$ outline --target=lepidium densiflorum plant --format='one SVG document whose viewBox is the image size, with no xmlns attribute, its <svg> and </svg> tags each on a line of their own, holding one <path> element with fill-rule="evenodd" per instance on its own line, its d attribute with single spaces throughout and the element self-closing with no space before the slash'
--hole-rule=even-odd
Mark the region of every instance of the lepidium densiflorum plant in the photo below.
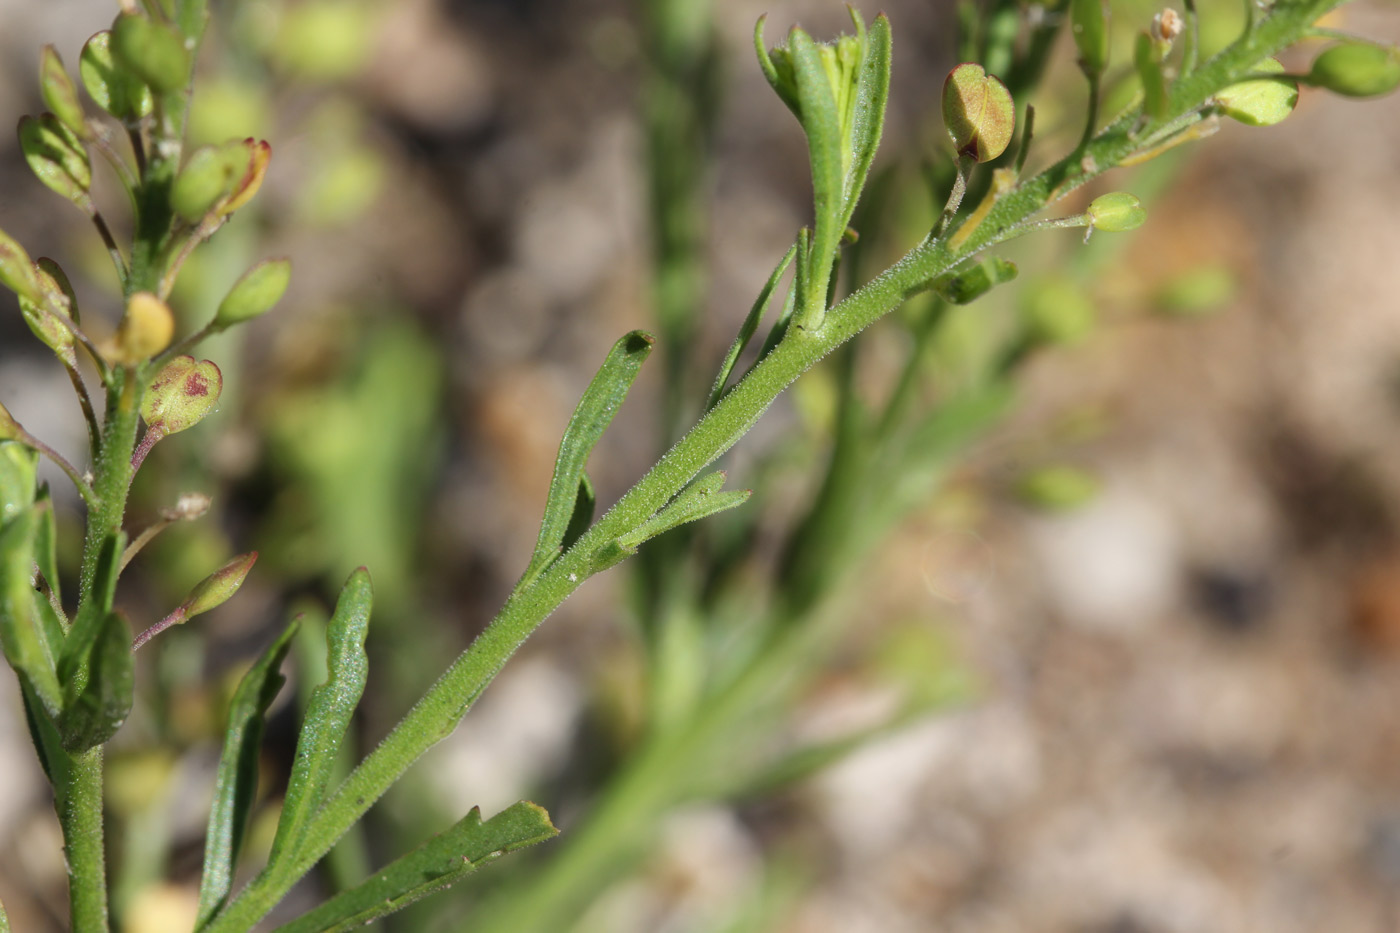
<svg viewBox="0 0 1400 933">
<path fill-rule="evenodd" d="M 946 204 L 924 238 L 879 275 L 838 288 L 844 259 L 861 234 L 852 227 L 880 140 L 890 82 L 892 27 L 883 15 L 868 24 L 853 10 L 854 34 L 823 44 L 797 28 L 775 49 L 755 35 L 760 68 L 806 134 L 813 192 L 811 225 L 797 231 L 717 370 L 691 429 L 600 518 L 586 466 L 656 341 L 640 330 L 618 339 L 579 403 L 562 440 L 536 546 L 521 579 L 499 614 L 377 747 L 341 783 L 332 782 L 338 750 L 364 689 L 371 584 L 363 568 L 350 576 L 327 630 L 328 675 L 309 697 L 268 862 L 241 890 L 234 883 L 258 780 L 257 748 L 298 623 L 291 622 L 246 672 L 232 698 L 209 819 L 195 930 L 240 933 L 252 929 L 429 747 L 450 733 L 521 643 L 586 579 L 633 556 L 654 537 L 746 502 L 711 465 L 748 431 L 777 396 L 819 361 L 916 294 L 933 291 L 948 303 L 969 303 L 1017 274 L 1014 266 L 986 251 L 1027 233 L 1069 227 L 1114 234 L 1143 224 L 1146 210 L 1129 192 L 1103 194 L 1078 213 L 1046 217 L 1042 213 L 1112 168 L 1139 163 L 1213 131 L 1222 117 L 1254 125 L 1274 124 L 1292 112 L 1301 83 L 1356 97 L 1385 93 L 1400 83 L 1394 49 L 1314 26 L 1344 0 L 1247 1 L 1246 28 L 1234 43 L 1202 62 L 1194 3 L 1143 22 L 1130 66 L 1136 97 L 1126 111 L 1102 120 L 1099 87 L 1109 68 L 1107 3 L 1074 0 L 1041 7 L 1042 22 L 1069 23 L 1091 93 L 1082 135 L 1070 153 L 1036 174 L 1026 174 L 1034 121 L 1015 96 L 1044 65 L 1055 31 L 1040 26 L 1020 77 L 994 62 L 966 62 L 950 72 L 940 96 L 954 166 Z M 49 113 L 20 122 L 20 146 L 41 181 L 89 216 L 116 269 L 124 298 L 116 322 L 82 318 L 62 267 L 0 235 L 0 281 L 16 294 L 23 318 L 68 372 L 89 428 L 89 463 L 74 466 L 0 408 L 0 643 L 18 678 L 39 761 L 51 784 L 68 860 L 72 930 L 93 933 L 109 929 L 102 803 L 103 749 L 131 712 L 135 690 L 134 650 L 234 595 L 256 559 L 246 554 L 217 569 L 163 617 L 133 626 L 117 607 L 121 571 L 163 526 L 200 516 L 208 501 L 179 497 L 151 528 L 127 529 L 126 504 L 131 480 L 156 442 L 195 426 L 217 403 L 223 380 L 216 364 L 195 355 L 202 339 L 270 311 L 288 287 L 289 263 L 270 259 L 248 269 L 205 325 L 182 337 L 168 303 L 181 266 L 258 191 L 272 155 L 268 143 L 244 138 L 190 152 L 182 145 L 195 58 L 209 13 L 203 0 L 126 2 L 113 25 L 85 45 L 77 74 L 101 114 L 88 112 L 67 69 L 51 48 L 43 53 L 39 81 Z M 475 809 L 438 836 L 279 929 L 300 933 L 346 929 L 386 915 L 511 851 L 555 835 L 543 810 L 522 802 L 485 821 Z M 36 475 L 39 455 L 51 457 L 77 488 L 87 513 L 75 602 L 66 607 L 58 575 L 52 502 Z M 503 905 L 500 929 L 557 930 L 587 873 Z M 93 154 L 108 164 L 130 201 L 132 237 L 121 244 L 91 198 Z M 1273 56 L 1314 36 L 1333 41 L 1304 73 L 1288 74 Z M 747 693 L 731 690 L 705 721 L 713 732 L 741 712 Z M 795 580 L 818 571 L 799 553 L 790 564 Z M 779 304 L 762 342 L 753 346 L 772 304 Z"/>
</svg>

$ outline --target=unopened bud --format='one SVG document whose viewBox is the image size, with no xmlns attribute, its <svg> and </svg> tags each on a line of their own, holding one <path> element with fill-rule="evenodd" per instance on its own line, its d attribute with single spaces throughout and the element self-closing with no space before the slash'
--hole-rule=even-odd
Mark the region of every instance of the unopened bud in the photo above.
<svg viewBox="0 0 1400 933">
<path fill-rule="evenodd" d="M 40 74 L 41 95 L 46 105 L 65 126 L 76 135 L 84 138 L 88 135 L 84 111 L 78 96 L 76 87 L 55 48 L 51 45 L 45 45 L 41 53 Z"/>
<path fill-rule="evenodd" d="M 238 591 L 257 559 L 257 552 L 251 552 L 235 558 L 199 583 L 191 592 L 179 609 L 185 620 L 214 609 L 228 600 Z"/>
<path fill-rule="evenodd" d="M 167 304 L 151 292 L 136 292 L 128 299 L 124 315 L 119 325 L 114 341 L 113 359 L 118 363 L 133 364 L 148 359 L 167 347 L 173 338 L 175 326 L 174 316 Z"/>
<path fill-rule="evenodd" d="M 196 362 L 192 356 L 182 355 L 174 358 L 157 374 L 148 387 L 142 401 L 141 414 L 148 426 L 161 432 L 161 436 L 177 433 L 194 426 L 213 410 L 221 394 L 222 384 L 222 373 L 212 361 L 207 360 Z"/>
<path fill-rule="evenodd" d="M 1154 16 L 1150 29 L 1152 37 L 1155 41 L 1169 45 L 1181 34 L 1184 28 L 1184 20 L 1174 9 L 1168 8 Z"/>
<path fill-rule="evenodd" d="M 1097 197 L 1090 205 L 1086 212 L 1092 228 L 1109 232 L 1126 232 L 1141 226 L 1146 220 L 1146 212 L 1138 198 L 1130 193 L 1116 192 Z"/>
<path fill-rule="evenodd" d="M 248 270 L 235 284 L 220 305 L 212 326 L 219 331 L 257 317 L 265 313 L 277 304 L 289 286 L 291 270 L 290 260 L 285 259 L 274 259 L 261 261 Z"/>
<path fill-rule="evenodd" d="M 1389 93 L 1400 86 L 1400 51 L 1362 42 L 1352 42 L 1334 46 L 1324 51 L 1314 62 L 1308 77 L 1309 83 L 1348 97 L 1372 97 Z"/>
<path fill-rule="evenodd" d="M 982 66 L 975 63 L 966 63 L 953 68 L 943 85 L 942 106 L 945 125 L 959 155 L 972 156 L 979 163 L 997 158 L 1005 151 L 1013 135 L 1015 123 L 1015 106 L 1009 90 L 997 77 L 986 74 Z"/>
<path fill-rule="evenodd" d="M 84 46 L 79 61 L 79 75 L 91 98 L 105 111 L 117 119 L 130 124 L 151 113 L 153 106 L 151 91 L 144 82 L 114 57 L 111 46 L 112 32 L 102 31 L 93 36 Z"/>
<path fill-rule="evenodd" d="M 117 60 L 158 93 L 167 93 L 181 89 L 188 83 L 190 76 L 191 56 L 182 36 L 173 28 L 136 13 L 122 13 L 113 25 L 111 46 Z"/>
</svg>

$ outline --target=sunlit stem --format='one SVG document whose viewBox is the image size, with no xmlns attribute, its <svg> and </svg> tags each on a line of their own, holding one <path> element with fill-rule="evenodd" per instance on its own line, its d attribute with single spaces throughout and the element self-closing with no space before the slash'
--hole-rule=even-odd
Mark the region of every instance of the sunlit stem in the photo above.
<svg viewBox="0 0 1400 933">
<path fill-rule="evenodd" d="M 957 162 L 957 172 L 951 192 L 938 222 L 933 232 L 933 239 L 940 238 L 958 212 L 967 189 L 968 181 L 973 170 L 977 164 L 975 157 L 967 154 L 959 154 Z"/>
<path fill-rule="evenodd" d="M 91 456 L 95 458 L 99 449 L 101 440 L 101 431 L 92 402 L 91 397 L 78 369 L 64 360 L 64 367 L 78 397 L 88 431 Z"/>
<path fill-rule="evenodd" d="M 133 641 L 132 650 L 138 649 L 157 635 L 169 628 L 184 622 L 186 610 L 181 605 L 165 617 L 138 634 Z"/>
</svg>

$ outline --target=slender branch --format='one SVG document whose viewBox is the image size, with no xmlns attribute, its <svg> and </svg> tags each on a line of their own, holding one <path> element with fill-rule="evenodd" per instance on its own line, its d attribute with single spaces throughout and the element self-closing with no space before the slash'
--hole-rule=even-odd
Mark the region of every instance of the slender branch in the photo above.
<svg viewBox="0 0 1400 933">
<path fill-rule="evenodd" d="M 146 174 L 147 164 L 144 142 L 140 125 L 127 127 L 127 135 L 133 151 L 133 155 L 137 166 L 137 175 L 144 178 Z"/>
<path fill-rule="evenodd" d="M 93 210 L 90 216 L 94 225 L 102 239 L 119 277 L 119 280 L 124 290 L 129 276 L 129 268 L 111 231 L 100 212 Z"/>
<path fill-rule="evenodd" d="M 213 219 L 205 218 L 183 242 L 172 260 L 168 262 L 159 282 L 157 294 L 162 300 L 167 299 L 173 289 L 175 281 L 181 268 L 196 248 L 210 237 L 226 222 L 226 217 L 221 216 Z"/>
<path fill-rule="evenodd" d="M 1020 147 L 1014 165 L 1014 170 L 1017 177 L 1022 174 L 1034 139 L 1034 128 L 1036 111 L 1033 105 L 1028 104 L 1026 108 Z"/>
<path fill-rule="evenodd" d="M 73 933 L 106 933 L 108 924 L 102 796 L 103 784 L 103 748 L 98 746 L 71 757 L 69 784 L 61 798 L 59 818 L 63 831 L 70 892 L 71 925 Z"/>
<path fill-rule="evenodd" d="M 954 183 L 947 202 L 933 231 L 933 239 L 939 239 L 956 215 L 967 190 L 968 179 L 978 163 L 973 155 L 959 154 L 957 158 L 957 171 Z"/>
<path fill-rule="evenodd" d="M 17 433 L 16 440 L 36 450 L 51 460 L 68 476 L 90 510 L 97 508 L 99 503 L 95 492 L 80 472 L 63 456 L 16 423 Z"/>
<path fill-rule="evenodd" d="M 65 361 L 64 367 L 77 394 L 87 427 L 89 440 L 90 456 L 95 459 L 101 442 L 101 431 L 86 384 L 77 368 Z"/>
<path fill-rule="evenodd" d="M 1082 153 L 1088 146 L 1094 137 L 1100 103 L 1101 79 L 1097 73 L 1087 74 L 1089 87 L 1086 122 L 1076 153 Z"/>
<path fill-rule="evenodd" d="M 201 342 L 217 332 L 212 320 L 201 329 L 177 342 L 153 359 L 151 366 L 152 370 L 157 371 L 172 359 L 183 354 L 187 354 Z"/>
<path fill-rule="evenodd" d="M 67 314 L 54 312 L 52 316 L 61 326 L 68 330 L 75 340 L 87 350 L 105 381 L 108 370 L 106 360 L 93 342 Z"/>
<path fill-rule="evenodd" d="M 133 651 L 137 650 L 157 635 L 169 628 L 185 622 L 185 610 L 182 606 L 177 608 L 164 618 L 147 628 L 137 635 L 133 641 L 132 647 Z"/>
<path fill-rule="evenodd" d="M 154 445 L 166 436 L 165 431 L 157 427 L 148 427 L 139 444 L 134 451 L 131 458 L 131 477 L 133 478 L 141 466 Z"/>
</svg>

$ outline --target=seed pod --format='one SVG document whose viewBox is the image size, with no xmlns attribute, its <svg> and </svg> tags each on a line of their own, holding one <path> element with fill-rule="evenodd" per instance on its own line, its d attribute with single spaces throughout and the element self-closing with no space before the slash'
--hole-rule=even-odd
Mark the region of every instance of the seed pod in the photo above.
<svg viewBox="0 0 1400 933">
<path fill-rule="evenodd" d="M 21 118 L 18 129 L 20 147 L 30 167 L 43 184 L 81 208 L 90 212 L 92 205 L 88 191 L 91 184 L 91 163 L 81 140 L 52 113 L 44 113 L 37 119 L 27 116 Z"/>
<path fill-rule="evenodd" d="M 1324 51 L 1314 62 L 1307 82 L 1344 96 L 1361 98 L 1383 95 L 1395 90 L 1400 84 L 1400 52 L 1369 43 L 1353 42 L 1334 46 Z"/>
<path fill-rule="evenodd" d="M 182 36 L 172 28 L 138 14 L 122 13 L 113 25 L 111 46 L 117 60 L 156 92 L 167 93 L 178 90 L 187 84 L 190 77 L 191 57 Z"/>
<path fill-rule="evenodd" d="M 1254 126 L 1269 126 L 1279 123 L 1291 114 L 1298 100 L 1297 83 L 1289 77 L 1254 79 L 1229 86 L 1215 95 L 1215 103 L 1225 115 L 1244 124 Z M 1285 69 L 1277 60 L 1270 58 L 1259 63 L 1256 71 L 1281 74 Z"/>
<path fill-rule="evenodd" d="M 195 586 L 178 610 L 185 620 L 214 609 L 228 600 L 238 591 L 257 559 L 257 552 L 251 552 L 236 557 Z"/>
<path fill-rule="evenodd" d="M 37 303 L 42 301 L 44 295 L 33 263 L 24 248 L 1 230 L 0 233 L 0 282 L 19 296 Z"/>
<path fill-rule="evenodd" d="M 52 45 L 45 45 L 41 53 L 40 76 L 41 93 L 45 103 L 63 125 L 80 138 L 88 137 L 84 111 L 78 96 L 76 87 L 65 68 L 59 55 Z"/>
<path fill-rule="evenodd" d="M 1013 135 L 1015 123 L 1015 106 L 1009 90 L 997 77 L 986 74 L 980 64 L 966 63 L 953 68 L 943 85 L 942 106 L 945 125 L 959 155 L 970 155 L 979 163 L 995 159 L 1005 151 Z"/>
<path fill-rule="evenodd" d="M 244 140 L 227 143 L 220 147 L 224 156 L 236 170 L 236 180 L 230 197 L 216 208 L 221 216 L 231 214 L 252 199 L 260 189 L 270 161 L 271 148 L 267 142 L 255 140 L 250 137 Z"/>
<path fill-rule="evenodd" d="M 153 100 L 149 89 L 141 79 L 116 60 L 111 49 L 112 34 L 106 30 L 93 36 L 85 45 L 80 56 L 79 71 L 83 84 L 94 101 L 107 113 L 129 125 L 152 112 Z"/>
<path fill-rule="evenodd" d="M 244 166 L 237 166 L 222 148 L 210 146 L 195 150 L 177 176 L 171 190 L 171 207 L 180 217 L 192 225 L 197 224 L 207 216 L 219 202 L 231 195 L 235 184 L 247 170 Z"/>
<path fill-rule="evenodd" d="M 291 270 L 290 260 L 284 259 L 263 260 L 250 268 L 235 284 L 221 303 L 212 325 L 216 330 L 222 330 L 257 317 L 269 311 L 282 297 L 289 286 Z"/>
<path fill-rule="evenodd" d="M 1140 226 L 1146 221 L 1146 212 L 1138 198 L 1130 193 L 1116 192 L 1097 197 L 1090 205 L 1086 213 L 1090 220 L 1091 227 L 1108 232 L 1127 232 Z"/>
<path fill-rule="evenodd" d="M 1071 31 L 1080 55 L 1080 64 L 1085 73 L 1093 78 L 1105 72 L 1109 58 L 1109 10 L 1104 0 L 1071 0 L 1070 13 Z"/>
<path fill-rule="evenodd" d="M 58 319 L 59 314 L 76 322 L 76 317 L 73 310 L 76 306 L 71 287 L 62 271 L 52 259 L 42 258 L 35 264 L 35 273 L 44 297 L 42 301 L 35 302 L 23 297 L 18 298 L 22 314 L 31 331 L 62 360 L 70 366 L 76 365 L 73 347 L 75 339 L 71 329 Z"/>
<path fill-rule="evenodd" d="M 176 357 L 161 370 L 148 386 L 141 407 L 141 415 L 149 427 L 160 431 L 162 436 L 180 432 L 196 425 L 214 409 L 221 394 L 222 384 L 221 370 L 210 360 L 196 362 L 192 356 L 182 355 Z"/>
<path fill-rule="evenodd" d="M 174 335 L 175 322 L 173 314 L 166 303 L 150 292 L 137 292 L 130 296 L 113 342 L 113 358 L 118 363 L 135 364 L 154 356 L 169 345 Z"/>
</svg>

